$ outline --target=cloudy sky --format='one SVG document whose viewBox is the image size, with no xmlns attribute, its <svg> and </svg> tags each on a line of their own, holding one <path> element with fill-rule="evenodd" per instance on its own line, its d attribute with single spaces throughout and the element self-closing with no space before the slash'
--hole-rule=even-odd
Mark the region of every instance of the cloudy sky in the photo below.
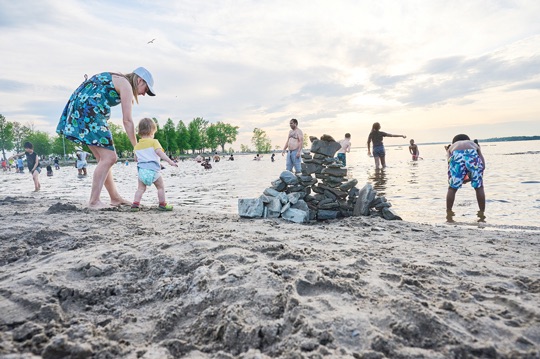
<svg viewBox="0 0 540 359">
<path fill-rule="evenodd" d="M 212 123 L 222 121 L 240 127 L 238 141 L 232 146 L 238 150 L 241 144 L 249 144 L 253 129 L 257 127 L 266 131 L 274 146 L 285 144 L 289 118 L 297 118 L 304 133 L 317 136 L 327 133 L 340 140 L 345 132 L 351 132 L 353 146 L 364 146 L 373 122 L 380 122 L 383 131 L 405 135 L 419 142 L 449 141 L 456 133 L 464 132 L 475 138 L 540 134 L 540 0 L 308 0 L 304 1 L 258 0 L 216 1 L 184 0 L 107 1 L 75 0 L 0 0 L 0 112 L 9 120 L 33 125 L 35 129 L 53 133 L 66 101 L 87 74 L 111 71 L 127 73 L 139 66 L 148 68 L 154 76 L 156 97 L 143 97 L 134 108 L 134 118 L 157 117 L 162 126 L 169 117 L 176 123 L 181 119 L 186 124 L 198 116 Z M 121 111 L 119 105 L 113 109 L 112 121 L 121 124 Z M 392 138 L 388 144 L 405 141 Z"/>
</svg>

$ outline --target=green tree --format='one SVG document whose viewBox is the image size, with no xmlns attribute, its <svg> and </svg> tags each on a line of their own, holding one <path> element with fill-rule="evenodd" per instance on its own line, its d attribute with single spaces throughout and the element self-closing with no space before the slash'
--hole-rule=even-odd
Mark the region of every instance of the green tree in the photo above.
<svg viewBox="0 0 540 359">
<path fill-rule="evenodd" d="M 109 128 L 112 134 L 114 146 L 118 157 L 128 157 L 133 155 L 133 147 L 129 138 L 122 127 L 113 123 L 109 123 Z"/>
<path fill-rule="evenodd" d="M 1 113 L 0 116 L 0 145 L 2 152 L 2 160 L 7 158 L 5 153 L 6 149 L 8 151 L 13 150 L 14 146 L 13 125 L 10 121 L 9 123 Z"/>
<path fill-rule="evenodd" d="M 207 147 L 212 151 L 210 152 L 215 152 L 217 148 L 218 144 L 217 139 L 217 129 L 216 124 L 210 124 L 206 130 L 206 143 Z"/>
<path fill-rule="evenodd" d="M 163 128 L 163 132 L 165 139 L 165 143 L 160 142 L 165 151 L 169 155 L 174 154 L 178 152 L 177 135 L 173 121 L 169 118 Z"/>
<path fill-rule="evenodd" d="M 185 153 L 189 148 L 190 150 L 190 136 L 189 132 L 187 128 L 182 120 L 180 120 L 177 125 L 176 129 L 177 139 L 176 137 L 177 146 L 180 152 L 181 153 Z"/>
<path fill-rule="evenodd" d="M 24 149 L 24 142 L 25 138 L 29 136 L 32 131 L 31 131 L 29 127 L 21 125 L 19 122 L 13 122 L 13 128 L 14 146 L 15 152 L 19 153 L 23 151 Z"/>
<path fill-rule="evenodd" d="M 162 146 L 164 146 L 166 141 L 165 139 L 165 135 L 164 131 L 160 128 L 159 122 L 157 118 L 152 118 L 154 122 L 156 125 L 156 133 L 154 134 L 154 138 L 158 140 Z"/>
<path fill-rule="evenodd" d="M 243 153 L 247 153 L 251 152 L 251 149 L 246 145 L 242 144 L 240 145 L 241 147 L 241 152 Z"/>
<path fill-rule="evenodd" d="M 264 130 L 257 128 L 256 127 L 253 131 L 253 135 L 251 141 L 252 143 L 255 147 L 257 152 L 260 153 L 268 153 L 271 149 L 271 142 L 266 133 Z"/>
<path fill-rule="evenodd" d="M 50 137 L 48 133 L 41 131 L 34 131 L 25 138 L 25 142 L 28 141 L 32 143 L 35 152 L 40 156 L 49 156 L 52 152 L 52 142 Z"/>
<path fill-rule="evenodd" d="M 58 155 L 64 158 L 64 154 L 69 155 L 73 154 L 76 150 L 76 144 L 72 141 L 65 139 L 63 135 L 59 135 L 55 137 L 54 137 L 52 141 L 51 154 Z M 86 152 L 90 152 L 89 150 Z M 64 151 L 65 148 L 65 153 Z"/>
<path fill-rule="evenodd" d="M 196 150 L 202 150 L 204 147 L 204 143 L 206 135 L 204 134 L 208 121 L 206 121 L 202 118 L 198 117 L 191 121 L 188 125 L 188 129 L 190 141 L 190 148 L 194 154 Z"/>
<path fill-rule="evenodd" d="M 239 127 L 238 126 L 234 126 L 220 122 L 216 123 L 216 131 L 217 142 L 222 148 L 222 152 L 225 152 L 225 144 L 231 144 L 236 141 L 236 136 L 238 135 L 238 131 Z"/>
</svg>

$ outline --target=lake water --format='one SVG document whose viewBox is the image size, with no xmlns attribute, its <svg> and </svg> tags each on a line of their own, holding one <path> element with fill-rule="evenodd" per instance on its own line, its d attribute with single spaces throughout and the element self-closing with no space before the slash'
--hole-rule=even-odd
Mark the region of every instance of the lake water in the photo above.
<svg viewBox="0 0 540 359">
<path fill-rule="evenodd" d="M 456 225 L 477 225 L 488 228 L 540 229 L 540 141 L 516 141 L 512 142 L 480 143 L 488 166 L 485 172 L 486 223 L 477 223 L 477 206 L 474 189 L 467 183 L 457 193 L 454 208 Z M 354 148 L 347 156 L 349 177 L 358 179 L 360 188 L 366 183 L 371 183 L 380 195 L 384 195 L 392 204 L 394 209 L 404 220 L 421 223 L 441 224 L 446 222 L 445 198 L 447 189 L 447 165 L 443 144 L 430 145 L 419 145 L 421 160 L 414 162 L 410 160 L 408 146 L 386 146 L 388 167 L 383 171 L 375 171 L 373 158 L 368 157 L 366 148 Z M 179 162 L 179 168 L 167 166 L 163 172 L 168 202 L 179 208 L 224 213 L 237 213 L 237 199 L 258 197 L 285 168 L 285 160 L 279 152 L 274 163 L 270 162 L 270 155 L 264 155 L 261 161 L 253 161 L 253 155 L 237 155 L 235 161 L 214 162 L 212 170 L 205 170 L 198 163 L 191 161 Z M 82 203 L 88 199 L 94 165 L 90 164 L 88 178 L 79 179 L 75 167 L 63 167 L 51 177 L 47 177 L 44 170 L 41 175 L 42 191 L 36 194 L 37 199 L 44 197 L 70 200 Z M 26 169 L 26 174 L 0 173 L 0 195 L 33 195 L 33 183 Z M 127 166 L 118 163 L 114 168 L 114 174 L 121 194 L 130 201 L 137 187 L 135 163 L 131 163 Z M 152 187 L 147 190 L 142 201 L 142 205 L 156 205 L 157 199 L 156 189 Z"/>
</svg>

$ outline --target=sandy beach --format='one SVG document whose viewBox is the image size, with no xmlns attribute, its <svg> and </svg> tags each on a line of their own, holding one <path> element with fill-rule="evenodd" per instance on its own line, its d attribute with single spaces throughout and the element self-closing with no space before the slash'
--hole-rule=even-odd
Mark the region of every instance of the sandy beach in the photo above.
<svg viewBox="0 0 540 359">
<path fill-rule="evenodd" d="M 150 206 L 135 214 L 127 208 L 91 212 L 79 203 L 62 200 L 60 196 L 37 200 L 29 196 L 0 196 L 0 358 L 308 358 L 335 357 L 358 358 L 540 358 L 540 235 L 536 232 L 488 230 L 475 227 L 435 226 L 363 217 L 358 217 L 300 225 L 277 219 L 244 219 L 232 214 L 213 214 L 182 206 L 165 214 Z"/>
</svg>

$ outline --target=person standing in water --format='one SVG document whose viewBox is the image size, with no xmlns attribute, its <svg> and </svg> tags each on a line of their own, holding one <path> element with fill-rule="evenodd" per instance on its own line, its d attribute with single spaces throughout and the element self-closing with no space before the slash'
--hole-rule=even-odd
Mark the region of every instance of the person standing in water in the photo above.
<svg viewBox="0 0 540 359">
<path fill-rule="evenodd" d="M 406 138 L 406 135 L 395 135 L 380 131 L 381 126 L 377 121 L 373 125 L 367 141 L 368 155 L 371 156 L 371 152 L 370 145 L 373 141 L 373 155 L 375 162 L 376 169 L 379 169 L 381 165 L 383 169 L 386 167 L 385 154 L 385 149 L 383 143 L 383 137 L 399 137 Z"/>
<path fill-rule="evenodd" d="M 286 164 L 286 169 L 291 172 L 294 166 L 296 173 L 301 173 L 301 158 L 303 142 L 303 133 L 298 127 L 298 121 L 294 118 L 290 120 L 290 129 L 287 140 L 285 144 L 282 153 L 282 157 L 287 151 Z"/>
<path fill-rule="evenodd" d="M 155 96 L 153 76 L 144 67 L 140 67 L 128 74 L 105 72 L 95 75 L 85 80 L 73 93 L 65 107 L 56 130 L 58 134 L 64 135 L 67 139 L 79 144 L 87 144 L 98 163 L 94 171 L 89 203 L 89 208 L 98 209 L 107 207 L 100 199 L 102 188 L 105 187 L 110 197 L 110 205 L 115 206 L 132 203 L 123 198 L 117 190 L 111 169 L 118 159 L 113 142 L 112 134 L 107 124 L 111 114 L 111 107 L 121 104 L 123 122 L 124 128 L 130 141 L 134 147 L 137 143 L 132 115 L 132 107 L 134 102 L 138 102 L 138 96 Z"/>
<path fill-rule="evenodd" d="M 415 144 L 414 139 L 411 139 L 410 142 L 409 150 L 411 155 L 412 155 L 412 159 L 413 161 L 417 161 L 419 157 L 419 153 L 418 146 Z"/>
<path fill-rule="evenodd" d="M 350 152 L 351 144 L 350 140 L 351 136 L 350 133 L 345 133 L 345 138 L 338 142 L 341 146 L 337 153 L 337 157 L 343 164 L 343 166 L 346 166 L 346 153 Z"/>
</svg>

